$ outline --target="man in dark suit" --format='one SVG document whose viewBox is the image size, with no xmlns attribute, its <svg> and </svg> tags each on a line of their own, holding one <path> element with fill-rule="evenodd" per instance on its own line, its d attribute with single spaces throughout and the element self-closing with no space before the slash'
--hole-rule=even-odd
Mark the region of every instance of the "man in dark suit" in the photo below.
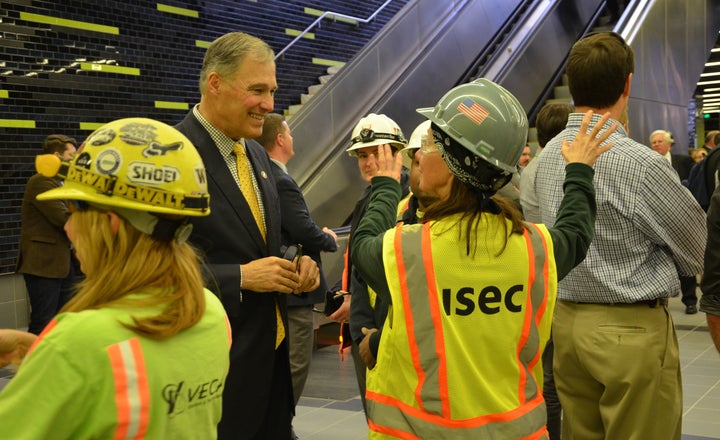
<svg viewBox="0 0 720 440">
<path fill-rule="evenodd" d="M 230 368 L 223 392 L 223 415 L 217 431 L 219 439 L 289 439 L 291 435 L 291 416 L 294 410 L 288 354 L 286 294 L 310 291 L 319 286 L 319 272 L 316 264 L 308 257 L 302 257 L 298 265 L 280 258 L 281 238 L 280 206 L 270 161 L 264 149 L 254 141 L 262 132 L 264 117 L 273 110 L 276 82 L 273 50 L 259 38 L 233 31 L 218 38 L 207 49 L 200 75 L 201 100 L 176 127 L 194 143 L 206 167 L 212 212 L 210 216 L 191 220 L 194 226 L 190 241 L 203 252 L 210 272 L 209 288 L 220 296 L 230 321 L 233 341 L 230 354 Z"/>
<path fill-rule="evenodd" d="M 674 141 L 670 132 L 665 130 L 655 130 L 650 137 L 650 142 L 651 148 L 659 154 L 667 158 L 677 173 L 681 181 L 687 180 L 691 169 L 695 164 L 690 156 L 671 154 L 671 151 Z M 697 313 L 697 281 L 695 276 L 680 276 L 681 291 L 683 304 L 686 306 L 685 314 L 693 314 Z"/>
<path fill-rule="evenodd" d="M 320 269 L 320 286 L 312 292 L 296 295 L 291 295 L 287 297 L 289 330 L 290 363 L 295 401 L 296 406 L 302 393 L 309 372 L 314 344 L 313 305 L 324 301 L 325 292 L 329 290 L 321 266 L 321 252 L 337 252 L 337 236 L 331 229 L 319 227 L 312 219 L 302 193 L 294 179 L 288 174 L 286 165 L 295 154 L 293 140 L 289 126 L 281 114 L 273 113 L 266 115 L 261 136 L 256 139 L 267 151 L 272 163 L 273 174 L 275 178 L 281 206 L 282 228 L 282 245 L 287 246 L 301 244 L 303 253 L 315 261 Z"/>
<path fill-rule="evenodd" d="M 65 201 L 36 201 L 36 195 L 61 186 L 61 182 L 53 178 L 48 178 L 37 173 L 28 180 L 23 199 L 20 245 L 16 268 L 16 272 L 23 274 L 31 307 L 31 312 L 28 331 L 37 335 L 72 296 L 75 272 L 72 262 L 70 242 L 64 230 L 64 225 L 69 215 Z M 43 144 L 43 153 L 53 154 L 63 159 L 71 159 L 76 151 L 76 141 L 68 136 L 56 134 L 47 137 Z"/>
</svg>

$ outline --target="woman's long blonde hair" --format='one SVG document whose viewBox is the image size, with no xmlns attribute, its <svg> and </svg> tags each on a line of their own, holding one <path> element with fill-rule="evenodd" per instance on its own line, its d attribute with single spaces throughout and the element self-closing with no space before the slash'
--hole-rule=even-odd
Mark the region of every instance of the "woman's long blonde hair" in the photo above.
<svg viewBox="0 0 720 440">
<path fill-rule="evenodd" d="M 197 255 L 194 249 L 187 243 L 163 242 L 139 231 L 121 217 L 117 232 L 113 234 L 109 214 L 93 208 L 74 212 L 71 219 L 73 230 L 73 244 L 87 278 L 80 283 L 76 294 L 61 312 L 77 312 L 89 309 L 98 309 L 109 306 L 144 309 L 157 307 L 162 311 L 155 315 L 133 316 L 133 324 L 121 324 L 139 334 L 158 339 L 170 337 L 195 324 L 200 320 L 205 310 L 202 276 Z M 146 293 L 141 296 L 128 296 L 135 293 Z"/>
</svg>

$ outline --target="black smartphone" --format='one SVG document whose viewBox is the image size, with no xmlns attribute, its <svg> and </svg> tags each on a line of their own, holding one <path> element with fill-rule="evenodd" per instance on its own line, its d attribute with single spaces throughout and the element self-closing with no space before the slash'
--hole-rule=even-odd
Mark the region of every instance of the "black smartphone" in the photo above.
<svg viewBox="0 0 720 440">
<path fill-rule="evenodd" d="M 302 255 L 302 245 L 298 244 L 299 245 L 293 245 L 287 246 L 283 252 L 282 258 L 291 261 L 295 260 L 296 270 L 300 259 Z"/>
</svg>

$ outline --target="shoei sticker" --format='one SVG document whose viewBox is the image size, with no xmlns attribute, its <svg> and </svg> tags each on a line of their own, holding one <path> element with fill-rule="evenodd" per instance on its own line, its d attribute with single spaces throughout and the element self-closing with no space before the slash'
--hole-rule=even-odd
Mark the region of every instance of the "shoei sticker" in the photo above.
<svg viewBox="0 0 720 440">
<path fill-rule="evenodd" d="M 127 179 L 131 182 L 138 184 L 156 185 L 175 182 L 180 179 L 181 174 L 178 168 L 169 165 L 157 166 L 152 163 L 134 161 L 130 163 L 127 175 Z"/>
</svg>

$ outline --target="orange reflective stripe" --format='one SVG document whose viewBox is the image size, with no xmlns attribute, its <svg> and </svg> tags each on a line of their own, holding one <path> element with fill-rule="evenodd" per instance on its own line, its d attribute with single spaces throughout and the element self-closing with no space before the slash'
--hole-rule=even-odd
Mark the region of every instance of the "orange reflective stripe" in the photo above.
<svg viewBox="0 0 720 440">
<path fill-rule="evenodd" d="M 408 432 L 398 429 L 392 428 L 387 426 L 379 425 L 374 423 L 368 419 L 368 425 L 371 430 L 379 433 L 384 434 L 403 439 L 414 440 L 422 440 L 421 438 Z"/>
<path fill-rule="evenodd" d="M 56 319 L 52 319 L 45 327 L 35 340 L 31 345 L 27 352 L 26 357 L 30 355 L 34 349 L 40 342 L 44 338 L 46 334 L 50 332 L 58 323 Z"/>
<path fill-rule="evenodd" d="M 550 273 L 549 275 L 549 262 L 547 241 L 545 236 L 539 229 L 536 224 L 530 223 L 537 233 L 541 241 L 545 256 L 542 269 L 543 283 L 542 287 L 544 292 L 543 299 L 541 306 L 537 308 L 536 323 L 539 325 L 545 313 L 547 306 Z"/>
<path fill-rule="evenodd" d="M 227 314 L 224 314 L 224 318 L 228 334 L 228 338 L 230 345 L 231 347 L 232 345 L 232 330 L 231 325 L 228 318 Z"/>
<path fill-rule="evenodd" d="M 444 417 L 451 417 L 447 371 L 447 356 L 445 355 L 444 336 L 437 286 L 432 255 L 432 243 L 430 233 L 430 224 L 426 222 L 423 226 L 421 241 L 423 260 L 427 282 L 429 305 L 430 311 L 436 334 L 435 340 L 436 352 L 438 355 L 438 382 L 439 388 L 438 392 L 441 400 L 442 408 L 442 413 Z"/>
<path fill-rule="evenodd" d="M 526 300 L 526 307 L 521 334 L 516 349 L 518 369 L 520 375 L 518 383 L 518 395 L 520 404 L 524 404 L 527 398 L 526 391 L 529 371 L 529 367 L 526 367 L 521 358 L 521 352 L 526 345 L 528 341 L 531 325 L 535 324 L 534 319 L 532 296 L 532 287 L 535 281 L 535 255 L 528 229 L 523 228 L 523 236 L 526 241 L 528 257 L 528 290 Z"/>
<path fill-rule="evenodd" d="M 149 392 L 144 359 L 138 337 L 127 340 L 107 347 L 115 384 L 115 396 L 117 416 L 117 427 L 113 438 L 117 440 L 124 439 L 142 439 L 146 434 L 149 416 Z"/>
<path fill-rule="evenodd" d="M 350 237 L 348 234 L 348 247 L 347 247 L 343 257 L 344 259 L 344 266 L 341 281 L 341 289 L 346 292 L 349 292 L 350 285 L 349 284 L 349 249 Z"/>
<path fill-rule="evenodd" d="M 447 428 L 460 429 L 471 429 L 484 426 L 490 423 L 498 423 L 511 422 L 537 409 L 545 401 L 540 393 L 524 405 L 503 413 L 489 414 L 463 420 L 449 419 L 442 416 L 429 413 L 421 409 L 416 408 L 396 398 L 368 390 L 366 393 L 366 399 L 384 405 L 395 408 L 407 416 L 419 419 L 429 423 Z"/>
<path fill-rule="evenodd" d="M 418 382 L 415 390 L 415 394 L 418 405 L 423 406 L 421 394 L 422 389 L 425 379 L 425 375 L 420 360 L 420 355 L 414 330 L 415 326 L 411 305 L 409 298 L 409 293 L 405 263 L 403 259 L 402 244 L 402 227 L 399 226 L 395 228 L 394 244 L 398 276 L 400 283 L 400 287 L 408 335 L 409 347 L 410 353 L 414 368 L 418 377 Z"/>
</svg>

